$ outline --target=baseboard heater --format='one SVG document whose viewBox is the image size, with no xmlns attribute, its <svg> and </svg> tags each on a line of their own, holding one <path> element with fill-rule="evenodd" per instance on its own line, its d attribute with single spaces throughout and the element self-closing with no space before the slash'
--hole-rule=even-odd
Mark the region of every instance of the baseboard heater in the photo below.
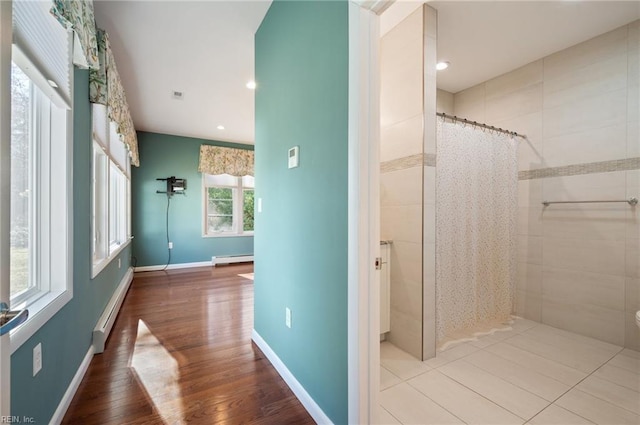
<svg viewBox="0 0 640 425">
<path fill-rule="evenodd" d="M 93 332 L 93 344 L 95 353 L 102 353 L 104 350 L 106 342 L 131 283 L 133 279 L 133 270 L 130 268 L 125 275 L 116 289 L 99 320 Z"/>
<path fill-rule="evenodd" d="M 212 266 L 214 267 L 220 264 L 226 264 L 244 262 L 254 262 L 254 255 L 232 255 L 230 256 L 212 256 Z"/>
</svg>

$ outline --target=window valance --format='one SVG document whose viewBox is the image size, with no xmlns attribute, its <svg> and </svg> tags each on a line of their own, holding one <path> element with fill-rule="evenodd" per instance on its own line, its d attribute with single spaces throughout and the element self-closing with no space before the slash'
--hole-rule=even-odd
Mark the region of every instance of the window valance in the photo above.
<svg viewBox="0 0 640 425">
<path fill-rule="evenodd" d="M 202 173 L 210 174 L 214 175 L 225 174 L 242 177 L 247 175 L 254 176 L 254 152 L 249 150 L 229 148 L 207 145 L 201 145 L 198 171 Z"/>
<path fill-rule="evenodd" d="M 53 5 L 50 11 L 62 25 L 69 30 L 73 30 L 74 34 L 74 44 L 73 61 L 76 66 L 84 69 L 88 68 L 95 69 L 99 67 L 98 58 L 98 52 L 93 2 L 84 0 L 52 0 Z"/>
<path fill-rule="evenodd" d="M 99 68 L 90 70 L 90 102 L 99 104 L 106 105 L 109 120 L 115 124 L 117 133 L 129 151 L 132 165 L 139 166 L 139 159 L 137 137 L 120 77 L 116 65 L 110 45 L 108 35 L 104 30 L 97 29 L 97 40 L 98 46 Z"/>
</svg>

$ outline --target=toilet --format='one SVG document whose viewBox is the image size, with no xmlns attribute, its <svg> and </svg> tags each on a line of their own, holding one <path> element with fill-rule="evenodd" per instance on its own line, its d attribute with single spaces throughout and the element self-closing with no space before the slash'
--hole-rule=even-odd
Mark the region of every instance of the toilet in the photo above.
<svg viewBox="0 0 640 425">
<path fill-rule="evenodd" d="M 636 324 L 637 324 L 639 328 L 640 326 L 640 311 L 637 311 L 636 314 Z"/>
</svg>

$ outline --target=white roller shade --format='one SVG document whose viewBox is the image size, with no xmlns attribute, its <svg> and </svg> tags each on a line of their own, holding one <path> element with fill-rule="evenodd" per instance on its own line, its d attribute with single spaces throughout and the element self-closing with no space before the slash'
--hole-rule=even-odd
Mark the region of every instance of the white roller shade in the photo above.
<svg viewBox="0 0 640 425">
<path fill-rule="evenodd" d="M 52 1 L 13 0 L 13 42 L 36 69 L 42 76 L 47 86 L 39 88 L 51 97 L 54 102 L 59 103 L 51 94 L 52 90 L 69 106 L 71 97 L 70 76 L 71 65 L 70 56 L 70 39 L 69 32 L 59 24 L 50 12 Z M 30 69 L 24 69 L 24 65 L 19 64 L 25 73 L 31 74 Z M 42 79 L 32 78 L 40 87 Z"/>
</svg>

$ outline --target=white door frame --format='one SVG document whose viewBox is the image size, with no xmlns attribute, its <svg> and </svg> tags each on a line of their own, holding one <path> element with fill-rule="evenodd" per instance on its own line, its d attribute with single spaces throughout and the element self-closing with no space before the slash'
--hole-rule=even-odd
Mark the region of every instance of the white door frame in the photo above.
<svg viewBox="0 0 640 425">
<path fill-rule="evenodd" d="M 380 349 L 379 330 L 380 316 L 379 299 L 380 271 L 375 269 L 375 259 L 380 256 L 379 149 L 379 46 L 379 15 L 393 2 L 381 0 L 352 0 L 349 4 L 349 140 L 348 169 L 348 283 L 348 423 L 353 424 L 363 424 L 378 423 L 378 408 Z"/>
<path fill-rule="evenodd" d="M 10 260 L 10 237 L 10 178 L 11 100 L 10 90 L 11 86 L 11 55 L 12 33 L 12 0 L 0 0 L 0 300 L 9 304 L 10 298 L 9 268 Z M 0 417 L 10 416 L 10 337 L 8 333 L 0 337 Z"/>
</svg>

